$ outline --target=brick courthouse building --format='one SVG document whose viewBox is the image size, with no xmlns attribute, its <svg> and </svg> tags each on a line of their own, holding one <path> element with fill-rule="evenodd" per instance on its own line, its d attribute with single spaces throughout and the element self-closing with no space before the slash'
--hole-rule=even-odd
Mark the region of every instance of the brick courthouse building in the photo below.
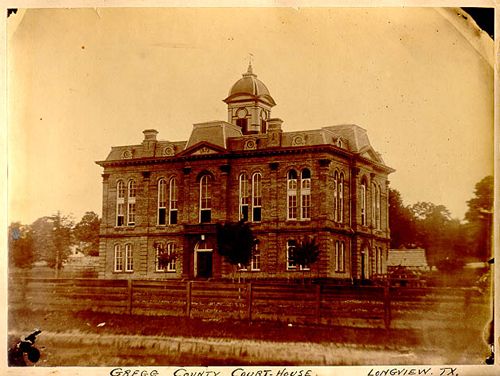
<svg viewBox="0 0 500 376">
<path fill-rule="evenodd" d="M 159 141 L 155 130 L 145 130 L 142 144 L 113 147 L 106 160 L 97 162 L 103 169 L 103 209 L 100 239 L 101 278 L 222 278 L 230 276 L 233 269 L 217 252 L 215 223 L 248 219 L 258 241 L 250 263 L 241 272 L 246 278 L 303 278 L 302 267 L 293 264 L 288 258 L 289 248 L 307 236 L 315 237 L 321 251 L 319 260 L 311 266 L 311 276 L 340 279 L 370 279 L 385 272 L 390 237 L 388 225 L 388 174 L 392 172 L 370 144 L 365 130 L 357 125 L 339 125 L 298 132 L 283 132 L 281 119 L 271 117 L 271 110 L 275 103 L 268 90 L 253 72 L 250 64 L 247 72 L 232 87 L 227 98 L 228 120 L 194 124 L 189 140 L 180 142 Z M 158 253 L 174 252 L 179 256 L 167 265 L 158 264 Z"/>
</svg>

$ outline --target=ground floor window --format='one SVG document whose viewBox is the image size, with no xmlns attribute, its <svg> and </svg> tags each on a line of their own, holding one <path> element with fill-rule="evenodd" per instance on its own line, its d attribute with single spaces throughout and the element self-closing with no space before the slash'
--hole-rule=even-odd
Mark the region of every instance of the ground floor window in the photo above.
<svg viewBox="0 0 500 376">
<path fill-rule="evenodd" d="M 376 247 L 376 273 L 379 274 L 383 274 L 383 251 L 382 247 Z"/>
<path fill-rule="evenodd" d="M 125 271 L 130 272 L 134 271 L 133 270 L 133 260 L 132 245 L 130 244 L 126 244 L 125 249 L 125 264 L 126 268 Z"/>
<path fill-rule="evenodd" d="M 120 245 L 115 245 L 114 250 L 114 271 L 117 272 L 122 272 L 123 270 L 123 253 Z"/>
<path fill-rule="evenodd" d="M 345 272 L 345 242 L 341 241 L 336 241 L 335 244 L 335 253 L 336 267 L 335 271 L 338 272 Z"/>
<path fill-rule="evenodd" d="M 168 272 L 176 272 L 176 260 L 177 256 L 175 243 L 171 242 L 166 244 L 162 243 L 157 243 L 155 247 L 156 249 L 156 255 L 155 259 L 156 267 L 156 271 L 161 272 L 167 271 Z"/>
<path fill-rule="evenodd" d="M 286 256 L 287 260 L 287 270 L 294 270 L 298 267 L 297 266 L 294 262 L 292 256 L 296 246 L 296 241 L 294 240 L 288 240 L 287 243 L 287 252 Z"/>
<path fill-rule="evenodd" d="M 300 244 L 298 244 L 296 240 L 289 240 L 287 243 L 287 255 L 286 253 L 287 261 L 287 270 L 306 270 L 304 271 L 310 270 L 310 266 L 308 265 L 298 265 L 293 259 L 293 253 Z"/>
<path fill-rule="evenodd" d="M 255 244 L 254 248 L 252 252 L 251 265 L 251 270 L 254 271 L 259 271 L 261 268 L 261 257 L 259 248 L 259 244 Z"/>
<path fill-rule="evenodd" d="M 126 244 L 124 252 L 121 245 L 117 244 L 114 248 L 114 272 L 133 272 L 133 261 L 132 244 Z"/>
</svg>

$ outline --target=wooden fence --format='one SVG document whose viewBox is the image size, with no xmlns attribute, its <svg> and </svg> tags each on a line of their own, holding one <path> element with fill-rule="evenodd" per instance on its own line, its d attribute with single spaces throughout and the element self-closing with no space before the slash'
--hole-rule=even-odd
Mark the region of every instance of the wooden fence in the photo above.
<svg viewBox="0 0 500 376">
<path fill-rule="evenodd" d="M 342 286 L 325 284 L 247 283 L 232 283 L 208 281 L 170 281 L 32 278 L 20 279 L 10 279 L 9 288 L 9 307 L 14 308 L 44 309 L 52 311 L 73 310 L 77 311 L 86 310 L 127 314 L 174 316 L 220 320 L 230 319 L 247 320 L 268 320 L 312 324 L 390 328 L 394 321 L 407 322 L 429 318 L 437 322 L 452 322 L 458 320 L 465 320 L 472 315 L 488 315 L 489 300 L 486 294 L 481 294 L 471 289 L 419 288 L 404 288 L 364 286 Z"/>
</svg>

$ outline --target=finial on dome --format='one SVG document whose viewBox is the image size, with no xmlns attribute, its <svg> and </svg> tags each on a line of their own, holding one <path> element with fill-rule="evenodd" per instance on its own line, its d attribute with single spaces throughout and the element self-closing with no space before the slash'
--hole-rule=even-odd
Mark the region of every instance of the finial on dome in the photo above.
<svg viewBox="0 0 500 376">
<path fill-rule="evenodd" d="M 249 63 L 248 68 L 246 74 L 243 75 L 246 76 L 255 76 L 255 74 L 253 72 L 252 62 L 253 60 L 253 55 L 252 53 L 248 53 L 249 57 Z"/>
</svg>

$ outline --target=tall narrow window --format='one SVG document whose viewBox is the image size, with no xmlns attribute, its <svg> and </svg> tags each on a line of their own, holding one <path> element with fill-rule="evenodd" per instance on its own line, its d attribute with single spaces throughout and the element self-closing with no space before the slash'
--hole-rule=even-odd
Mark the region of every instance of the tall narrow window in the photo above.
<svg viewBox="0 0 500 376">
<path fill-rule="evenodd" d="M 177 224 L 178 218 L 178 201 L 177 186 L 177 182 L 175 178 L 170 179 L 169 188 L 169 224 Z"/>
<path fill-rule="evenodd" d="M 125 271 L 130 272 L 134 271 L 133 270 L 133 260 L 132 245 L 130 244 L 126 244 L 125 247 Z"/>
<path fill-rule="evenodd" d="M 166 269 L 165 265 L 164 265 L 159 261 L 162 254 L 163 254 L 166 252 L 165 245 L 164 243 L 157 243 L 155 247 L 156 249 L 156 271 L 160 272 L 161 271 L 165 271 Z"/>
<path fill-rule="evenodd" d="M 292 254 L 296 246 L 296 241 L 294 240 L 288 240 L 287 245 L 287 255 L 286 253 L 287 259 L 287 270 L 294 270 L 296 269 L 296 265 L 293 261 L 292 258 Z"/>
<path fill-rule="evenodd" d="M 287 220 L 293 220 L 297 219 L 297 172 L 294 170 L 289 170 L 287 178 Z"/>
<path fill-rule="evenodd" d="M 166 182 L 164 179 L 160 179 L 158 183 L 158 225 L 165 225 L 166 223 Z"/>
<path fill-rule="evenodd" d="M 380 186 L 377 186 L 376 201 L 376 227 L 377 229 L 381 229 L 381 190 Z"/>
<path fill-rule="evenodd" d="M 344 175 L 341 171 L 340 176 L 338 188 L 338 221 L 339 223 L 343 223 L 344 219 Z"/>
<path fill-rule="evenodd" d="M 340 271 L 344 272 L 345 270 L 345 242 L 342 241 L 340 244 Z"/>
<path fill-rule="evenodd" d="M 344 272 L 345 270 L 345 243 L 342 241 L 336 241 L 335 244 L 335 256 L 336 264 L 335 271 L 338 272 Z"/>
<path fill-rule="evenodd" d="M 211 193 L 210 189 L 211 177 L 208 175 L 203 175 L 200 180 L 200 223 L 207 223 L 211 222 Z"/>
<path fill-rule="evenodd" d="M 136 184 L 134 180 L 130 180 L 128 186 L 128 201 L 127 199 L 128 207 L 128 220 L 127 225 L 131 226 L 135 225 L 136 207 Z"/>
<path fill-rule="evenodd" d="M 259 271 L 261 267 L 261 258 L 260 251 L 258 246 L 260 245 L 256 244 L 255 244 L 252 252 L 251 265 L 251 270 L 254 271 Z"/>
<path fill-rule="evenodd" d="M 123 255 L 122 251 L 121 246 L 117 244 L 114 248 L 114 271 L 117 272 L 122 272 L 123 270 Z"/>
<path fill-rule="evenodd" d="M 338 204 L 338 191 L 339 179 L 338 172 L 336 171 L 334 172 L 333 187 L 333 194 L 334 198 L 333 207 L 334 221 L 337 222 L 338 220 L 338 209 L 339 211 Z"/>
<path fill-rule="evenodd" d="M 124 182 L 120 180 L 117 184 L 117 191 L 116 222 L 116 226 L 124 226 L 125 222 L 125 186 Z"/>
<path fill-rule="evenodd" d="M 360 187 L 360 199 L 361 219 L 361 225 L 366 226 L 366 182 L 367 181 L 363 180 Z"/>
<path fill-rule="evenodd" d="M 383 251 L 382 247 L 376 247 L 376 273 L 380 275 L 383 273 L 383 263 L 384 259 L 383 255 Z"/>
<path fill-rule="evenodd" d="M 175 254 L 176 250 L 175 247 L 175 243 L 168 243 L 167 246 L 167 253 L 170 257 L 170 260 L 168 264 L 167 265 L 167 271 L 171 272 L 175 272 L 176 270 L 176 259 Z"/>
<path fill-rule="evenodd" d="M 301 175 L 301 219 L 305 220 L 309 220 L 311 217 L 311 174 L 309 169 L 303 169 Z"/>
<path fill-rule="evenodd" d="M 372 183 L 371 201 L 372 205 L 371 206 L 371 212 L 372 224 L 373 228 L 376 228 L 376 209 L 377 191 L 377 187 L 375 183 Z"/>
<path fill-rule="evenodd" d="M 239 183 L 239 219 L 247 221 L 249 217 L 249 197 L 248 178 L 247 173 L 240 174 Z"/>
<path fill-rule="evenodd" d="M 252 222 L 260 222 L 262 218 L 262 194 L 261 173 L 254 173 L 252 177 Z"/>
</svg>

